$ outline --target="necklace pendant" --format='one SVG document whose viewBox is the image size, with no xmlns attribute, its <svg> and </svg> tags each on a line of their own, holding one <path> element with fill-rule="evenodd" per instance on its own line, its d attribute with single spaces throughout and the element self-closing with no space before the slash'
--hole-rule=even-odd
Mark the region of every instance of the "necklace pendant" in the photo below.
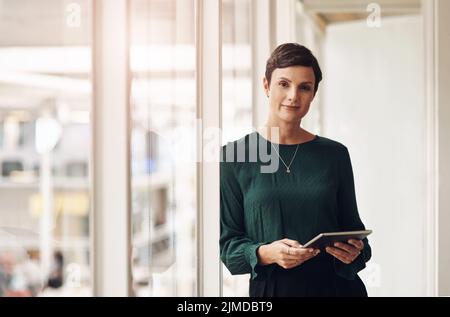
<svg viewBox="0 0 450 317">
<path fill-rule="evenodd" d="M 285 171 L 288 173 L 290 173 L 290 169 L 289 168 Z"/>
</svg>

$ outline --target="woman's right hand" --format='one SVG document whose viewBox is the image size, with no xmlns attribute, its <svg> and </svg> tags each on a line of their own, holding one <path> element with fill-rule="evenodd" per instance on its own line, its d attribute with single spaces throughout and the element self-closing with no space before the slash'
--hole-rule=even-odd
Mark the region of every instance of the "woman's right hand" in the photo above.
<svg viewBox="0 0 450 317">
<path fill-rule="evenodd" d="M 275 241 L 270 244 L 260 246 L 257 250 L 258 259 L 261 265 L 268 265 L 273 263 L 277 264 L 285 269 L 289 269 L 295 267 L 312 258 L 319 254 L 321 250 L 309 248 L 303 248 L 301 244 L 297 241 L 289 239 L 283 239 Z"/>
</svg>

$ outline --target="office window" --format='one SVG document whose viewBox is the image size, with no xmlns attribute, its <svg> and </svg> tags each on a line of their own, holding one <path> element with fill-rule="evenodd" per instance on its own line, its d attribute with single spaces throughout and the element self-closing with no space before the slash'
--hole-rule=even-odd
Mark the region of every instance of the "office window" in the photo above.
<svg viewBox="0 0 450 317">
<path fill-rule="evenodd" d="M 251 0 L 222 0 L 222 39 L 223 43 L 222 50 L 222 111 L 223 143 L 237 139 L 250 132 L 252 127 L 252 72 L 251 66 L 252 61 L 251 44 Z"/>
<path fill-rule="evenodd" d="M 252 0 L 222 0 L 222 38 L 223 42 L 222 51 L 222 112 L 223 144 L 240 138 L 252 131 L 252 80 L 251 27 L 251 9 Z M 248 296 L 248 284 L 249 274 L 243 275 L 233 276 L 224 265 L 223 268 L 223 292 L 224 296 Z"/>
<path fill-rule="evenodd" d="M 0 4 L 0 179 L 0 296 L 84 296 L 91 295 L 89 232 L 90 202 L 89 162 L 91 133 L 90 124 L 91 98 L 91 54 L 92 0 L 65 1 L 57 0 L 28 1 L 24 0 L 2 0 Z"/>
<path fill-rule="evenodd" d="M 195 155 L 196 149 L 195 137 L 196 127 L 195 40 L 195 29 L 194 0 L 131 0 L 131 47 L 130 51 L 132 76 L 131 110 L 132 117 L 132 268 L 133 290 L 137 296 L 194 296 L 196 292 L 196 237 L 197 187 Z"/>
</svg>

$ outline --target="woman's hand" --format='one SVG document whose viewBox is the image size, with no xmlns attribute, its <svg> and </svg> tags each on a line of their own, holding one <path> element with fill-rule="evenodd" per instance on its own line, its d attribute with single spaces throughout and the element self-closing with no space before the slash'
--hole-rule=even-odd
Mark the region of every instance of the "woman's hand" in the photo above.
<svg viewBox="0 0 450 317">
<path fill-rule="evenodd" d="M 273 263 L 277 263 L 277 264 L 285 269 L 289 269 L 297 266 L 317 255 L 321 251 L 317 249 L 315 250 L 311 248 L 303 248 L 301 244 L 294 240 L 288 239 L 284 239 L 275 241 L 267 245 L 263 245 L 258 248 L 257 253 L 259 259 L 259 263 L 263 265 L 268 265 Z"/>
<path fill-rule="evenodd" d="M 333 245 L 336 247 L 327 247 L 326 252 L 332 255 L 336 258 L 343 262 L 343 263 L 348 264 L 352 263 L 360 254 L 364 247 L 363 241 L 359 240 L 350 239 L 347 243 L 337 242 Z"/>
</svg>

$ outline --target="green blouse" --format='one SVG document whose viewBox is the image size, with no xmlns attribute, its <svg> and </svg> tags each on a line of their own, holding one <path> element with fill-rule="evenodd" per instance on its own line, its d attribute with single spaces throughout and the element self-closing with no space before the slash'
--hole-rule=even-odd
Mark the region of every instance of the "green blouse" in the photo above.
<svg viewBox="0 0 450 317">
<path fill-rule="evenodd" d="M 260 280 L 269 278 L 272 271 L 277 264 L 263 266 L 258 263 L 256 251 L 259 246 L 285 238 L 296 240 L 303 244 L 322 232 L 357 230 L 365 229 L 358 213 L 351 162 L 347 148 L 338 142 L 318 136 L 314 140 L 299 145 L 297 153 L 290 167 L 291 172 L 287 173 L 286 168 L 280 160 L 278 170 L 272 173 L 262 173 L 260 167 L 269 165 L 268 161 L 253 153 L 259 153 L 260 148 L 269 154 L 274 150 L 272 144 L 258 133 L 254 132 L 223 147 L 220 166 L 221 179 L 220 192 L 220 204 L 221 224 L 220 245 L 221 259 L 232 274 L 240 274 L 251 273 L 251 278 Z M 345 264 L 334 258 L 335 273 L 351 281 L 371 257 L 371 249 L 366 238 L 364 241 L 365 248 L 359 257 L 350 264 Z M 297 145 L 274 144 L 284 161 L 289 164 L 295 152 Z M 245 153 L 245 159 L 239 156 L 238 153 Z M 258 141 L 249 143 L 249 139 Z"/>
</svg>

